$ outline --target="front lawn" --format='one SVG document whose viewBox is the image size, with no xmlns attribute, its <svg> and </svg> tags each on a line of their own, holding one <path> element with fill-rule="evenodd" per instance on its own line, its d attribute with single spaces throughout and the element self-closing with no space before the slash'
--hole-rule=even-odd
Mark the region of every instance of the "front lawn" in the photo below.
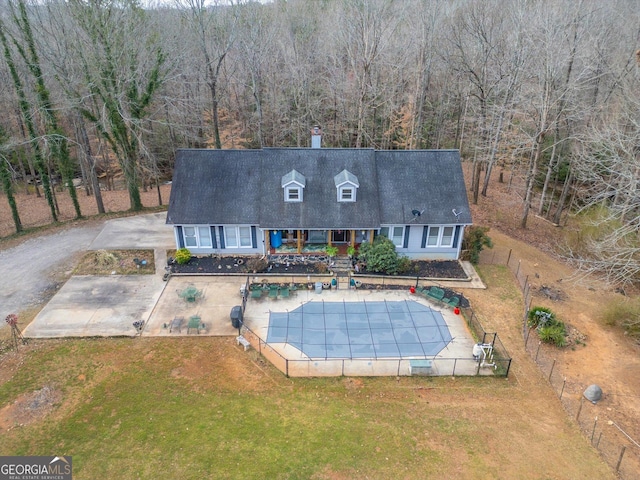
<svg viewBox="0 0 640 480">
<path fill-rule="evenodd" d="M 322 479 L 327 478 L 526 478 L 529 471 L 550 475 L 569 472 L 574 479 L 593 472 L 606 475 L 597 458 L 580 436 L 579 431 L 568 426 L 563 411 L 552 424 L 532 420 L 539 414 L 549 421 L 549 411 L 538 411 L 539 397 L 509 381 L 483 378 L 427 378 L 423 377 L 296 379 L 286 378 L 252 350 L 245 353 L 232 338 L 189 338 L 77 339 L 34 341 L 0 357 L 0 429 L 0 451 L 5 455 L 73 455 L 74 479 L 119 478 L 177 479 L 240 478 Z M 542 450 L 552 460 L 540 471 Z M 501 477 L 502 458 L 508 460 L 507 477 Z M 48 402 L 33 402 L 46 391 Z"/>
</svg>

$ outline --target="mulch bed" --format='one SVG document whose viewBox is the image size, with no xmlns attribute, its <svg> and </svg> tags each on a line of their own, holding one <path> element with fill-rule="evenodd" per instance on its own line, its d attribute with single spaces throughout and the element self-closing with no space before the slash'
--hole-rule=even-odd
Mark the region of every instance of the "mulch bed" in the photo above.
<svg viewBox="0 0 640 480">
<path fill-rule="evenodd" d="M 326 264 L 317 262 L 313 263 L 270 263 L 266 269 L 258 272 L 250 271 L 247 265 L 248 257 L 234 256 L 207 256 L 203 257 L 193 257 L 189 263 L 182 265 L 172 263 L 172 273 L 199 274 L 261 273 L 282 274 L 318 274 L 327 273 Z M 466 279 L 467 275 L 458 261 L 413 261 L 409 271 L 401 276 L 441 279 Z M 363 270 L 363 274 L 372 273 Z"/>
</svg>

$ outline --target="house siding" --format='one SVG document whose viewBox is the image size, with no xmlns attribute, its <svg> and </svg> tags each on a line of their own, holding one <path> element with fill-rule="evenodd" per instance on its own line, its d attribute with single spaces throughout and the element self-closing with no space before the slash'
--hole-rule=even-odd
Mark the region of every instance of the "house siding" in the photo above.
<svg viewBox="0 0 640 480">
<path fill-rule="evenodd" d="M 400 254 L 413 259 L 436 260 L 453 260 L 458 259 L 460 251 L 462 237 L 464 229 L 464 225 L 456 225 L 454 231 L 454 241 L 452 247 L 430 247 L 426 246 L 426 234 L 427 226 L 417 226 L 405 226 L 405 234 L 403 247 L 396 247 L 396 251 Z M 452 225 L 438 225 L 440 228 Z"/>
<path fill-rule="evenodd" d="M 211 240 L 212 246 L 205 247 L 193 246 L 187 247 L 193 255 L 212 254 L 230 255 L 239 254 L 245 255 L 260 254 L 264 253 L 264 242 L 259 240 L 264 238 L 264 232 L 255 225 L 186 225 L 188 226 L 203 227 L 208 227 L 211 234 Z M 251 247 L 227 247 L 225 239 L 225 228 L 232 228 L 236 229 L 239 227 L 245 227 L 250 229 Z M 176 245 L 180 248 L 185 247 L 184 230 L 184 225 L 177 225 L 173 227 L 176 241 Z"/>
<path fill-rule="evenodd" d="M 167 221 L 173 227 L 177 247 L 186 246 L 196 254 L 267 254 L 265 233 L 271 229 L 309 231 L 308 243 L 327 243 L 326 238 L 310 234 L 317 231 L 348 230 L 356 232 L 356 244 L 385 227 L 402 227 L 404 234 L 394 238 L 398 253 L 413 258 L 438 259 L 454 259 L 459 257 L 464 228 L 472 223 L 459 153 L 455 150 L 380 151 L 369 149 L 333 149 L 267 148 L 260 150 L 216 150 L 182 149 L 177 151 Z M 357 195 L 352 202 L 341 201 L 332 193 L 346 182 L 355 183 Z M 301 202 L 286 202 L 282 188 L 298 182 L 305 191 Z M 450 247 L 428 246 L 435 241 L 430 228 L 439 233 L 437 243 L 441 242 L 445 227 Z M 224 235 L 227 228 L 236 228 L 236 234 Z M 207 239 L 202 227 L 211 232 L 211 238 Z M 192 227 L 198 227 L 195 241 Z M 228 246 L 242 243 L 248 247 Z M 192 246 L 204 243 L 206 247 Z"/>
</svg>

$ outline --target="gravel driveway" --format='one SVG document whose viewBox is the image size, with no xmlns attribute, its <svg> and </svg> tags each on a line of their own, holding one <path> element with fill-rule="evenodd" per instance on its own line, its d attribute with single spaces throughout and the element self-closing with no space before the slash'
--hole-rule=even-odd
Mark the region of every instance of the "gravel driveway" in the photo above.
<svg viewBox="0 0 640 480">
<path fill-rule="evenodd" d="M 55 233 L 29 239 L 17 246 L 0 251 L 0 263 L 3 269 L 0 279 L 0 328 L 6 328 L 5 318 L 9 313 L 16 313 L 40 305 L 47 302 L 68 276 L 79 253 L 86 251 L 104 227 L 104 221 L 87 226 L 68 228 Z"/>
</svg>

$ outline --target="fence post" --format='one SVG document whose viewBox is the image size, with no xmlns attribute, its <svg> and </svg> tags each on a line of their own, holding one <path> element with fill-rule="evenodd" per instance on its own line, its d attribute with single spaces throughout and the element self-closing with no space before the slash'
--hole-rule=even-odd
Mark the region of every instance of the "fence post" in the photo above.
<svg viewBox="0 0 640 480">
<path fill-rule="evenodd" d="M 538 355 L 540 348 L 542 342 L 540 340 L 539 343 L 538 348 L 536 352 L 535 359 L 534 361 L 537 362 L 538 356 Z"/>
<path fill-rule="evenodd" d="M 507 261 L 506 263 L 508 267 L 509 265 L 509 264 L 512 252 L 512 249 L 510 249 L 508 255 Z"/>
<path fill-rule="evenodd" d="M 507 364 L 507 366 L 505 374 L 505 378 L 507 378 L 510 370 L 511 362 L 512 364 L 512 360 L 510 357 Z"/>
<path fill-rule="evenodd" d="M 619 470 L 621 463 L 623 457 L 626 450 L 626 446 L 622 446 L 622 447 L 619 458 L 616 465 L 616 472 L 619 472 Z"/>
<path fill-rule="evenodd" d="M 548 379 L 549 383 L 551 383 L 551 379 L 553 370 L 555 366 L 556 360 L 554 359 L 551 367 Z"/>
<path fill-rule="evenodd" d="M 562 400 L 563 392 L 565 388 L 566 381 L 566 377 L 564 377 L 564 378 L 561 391 L 560 394 L 560 400 Z"/>
<path fill-rule="evenodd" d="M 288 379 L 289 377 L 289 359 L 285 359 L 285 371 L 286 369 L 285 375 Z"/>
<path fill-rule="evenodd" d="M 581 397 L 577 413 L 576 414 L 575 420 L 579 423 L 579 418 L 583 404 L 583 397 Z"/>
<path fill-rule="evenodd" d="M 519 261 L 518 259 L 518 264 L 517 269 L 515 275 L 517 279 L 518 277 L 519 271 L 521 263 L 520 259 Z"/>
<path fill-rule="evenodd" d="M 595 432 L 598 419 L 597 415 L 594 420 L 594 423 L 591 436 L 591 444 L 593 444 L 593 439 Z"/>
<path fill-rule="evenodd" d="M 455 371 L 457 362 L 457 358 L 454 358 L 454 364 L 453 369 L 452 376 L 455 376 Z"/>
</svg>

